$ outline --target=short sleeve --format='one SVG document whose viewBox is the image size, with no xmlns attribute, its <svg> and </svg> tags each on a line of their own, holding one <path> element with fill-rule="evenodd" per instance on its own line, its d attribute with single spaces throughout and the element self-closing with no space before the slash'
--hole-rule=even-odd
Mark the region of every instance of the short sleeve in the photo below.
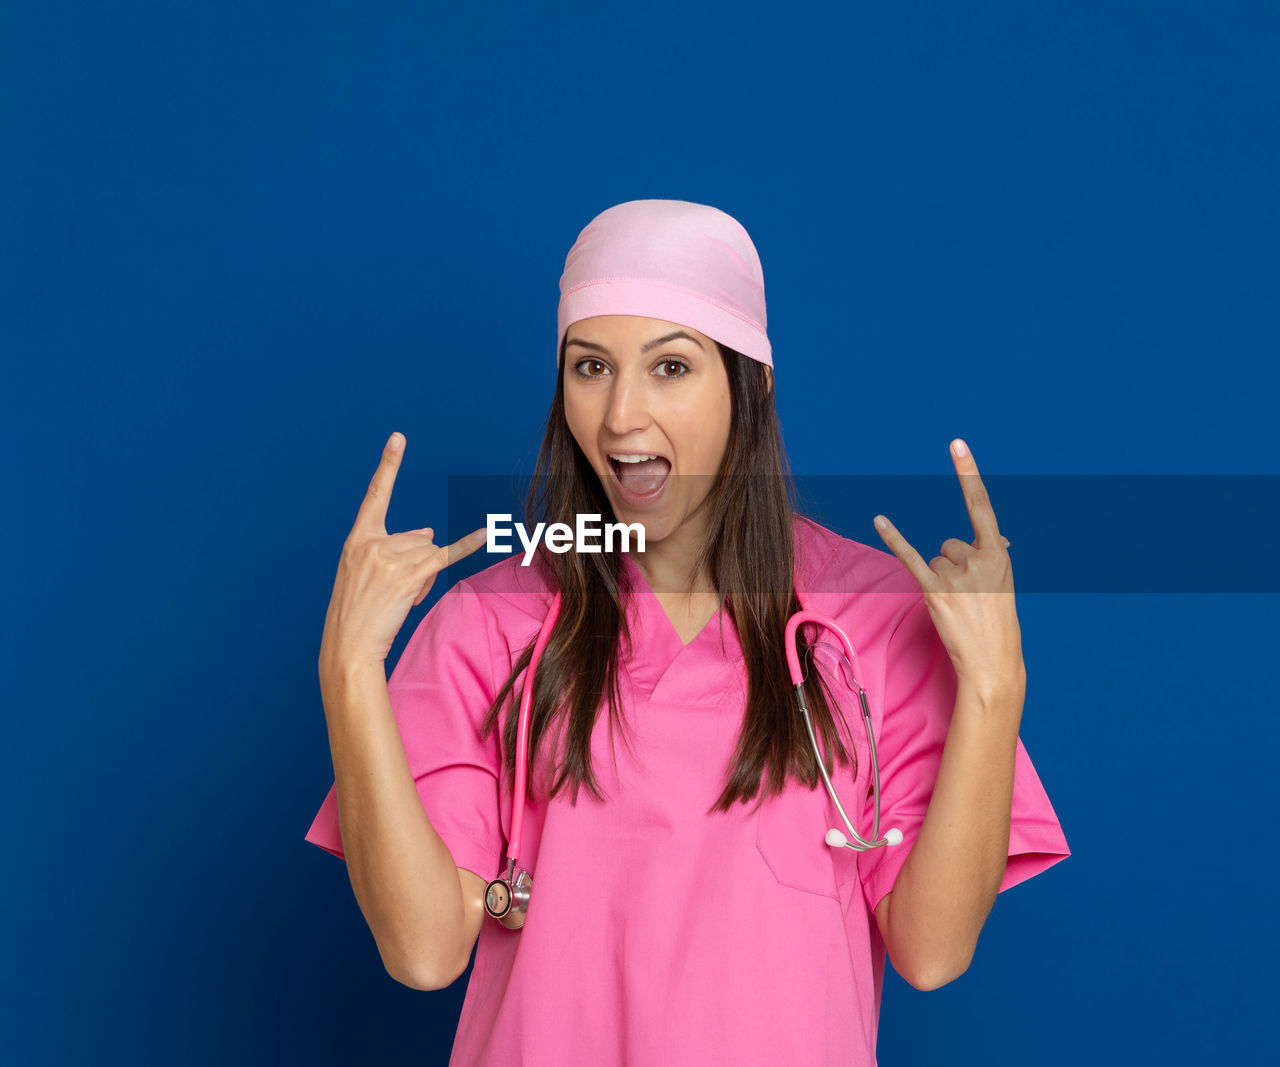
<svg viewBox="0 0 1280 1067">
<path fill-rule="evenodd" d="M 388 693 L 409 766 L 429 822 L 449 848 L 456 864 L 488 880 L 499 872 L 505 847 L 500 817 L 500 743 L 496 729 L 482 740 L 479 729 L 496 693 L 486 612 L 480 598 L 465 579 L 452 586 L 419 622 L 388 681 Z M 304 839 L 344 859 L 334 783 Z"/>
<path fill-rule="evenodd" d="M 903 842 L 857 853 L 858 868 L 868 908 L 873 909 L 892 888 L 924 821 L 936 780 L 957 695 L 956 672 L 922 595 L 918 595 L 888 639 L 882 724 L 875 737 L 882 794 L 880 833 L 896 826 L 903 834 Z M 1000 892 L 1039 873 L 1070 855 L 1060 823 L 1020 738 L 1016 750 L 1008 860 Z M 871 828 L 873 817 L 872 799 L 867 797 L 863 826 Z"/>
</svg>

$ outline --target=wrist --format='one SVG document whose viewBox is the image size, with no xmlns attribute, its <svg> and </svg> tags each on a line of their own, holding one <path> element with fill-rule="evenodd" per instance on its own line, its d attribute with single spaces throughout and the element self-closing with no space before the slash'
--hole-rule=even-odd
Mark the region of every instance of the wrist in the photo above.
<svg viewBox="0 0 1280 1067">
<path fill-rule="evenodd" d="M 958 677 L 958 700 L 986 717 L 1019 720 L 1025 700 L 1025 673 L 1019 678 L 1005 678 L 999 679 Z"/>
<path fill-rule="evenodd" d="M 345 688 L 351 685 L 366 682 L 373 676 L 385 682 L 386 678 L 385 661 L 374 656 L 344 656 L 321 656 L 318 667 L 321 689 Z"/>
</svg>

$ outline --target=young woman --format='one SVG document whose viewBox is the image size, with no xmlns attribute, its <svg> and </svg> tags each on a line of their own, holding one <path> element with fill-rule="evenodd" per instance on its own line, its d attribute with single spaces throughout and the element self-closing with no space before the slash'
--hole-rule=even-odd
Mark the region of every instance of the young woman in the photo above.
<svg viewBox="0 0 1280 1067">
<path fill-rule="evenodd" d="M 615 205 L 588 224 L 569 253 L 561 282 L 558 376 L 526 520 L 575 524 L 578 515 L 643 526 L 644 552 L 539 549 L 527 567 L 520 550 L 449 589 L 418 625 L 388 681 L 383 662 L 410 608 L 425 598 L 439 570 L 485 543 L 484 529 L 444 548 L 427 528 L 388 536 L 383 521 L 405 441 L 393 433 L 345 546 L 324 630 L 319 668 L 336 778 L 305 839 L 346 859 L 354 891 L 391 976 L 418 989 L 449 986 L 476 956 L 450 1061 L 462 1064 L 679 1064 L 792 1062 L 873 1065 L 885 956 L 919 990 L 945 985 L 966 970 L 996 894 L 1070 855 L 1060 825 L 1018 735 L 1026 681 L 1008 552 L 973 459 L 957 439 L 951 451 L 977 538 L 948 540 L 928 565 L 890 523 L 879 529 L 888 552 L 843 537 L 793 512 L 778 421 L 760 261 L 745 229 L 722 210 L 683 201 L 645 200 Z M 522 698 L 527 698 L 527 785 L 520 755 Z"/>
</svg>

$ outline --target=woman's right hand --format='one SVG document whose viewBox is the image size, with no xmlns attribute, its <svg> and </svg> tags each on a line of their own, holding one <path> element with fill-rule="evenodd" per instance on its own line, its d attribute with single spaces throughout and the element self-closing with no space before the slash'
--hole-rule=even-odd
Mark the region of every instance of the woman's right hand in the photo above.
<svg viewBox="0 0 1280 1067">
<path fill-rule="evenodd" d="M 342 551 L 334 587 L 325 620 L 319 660 L 321 674 L 362 663 L 384 663 L 393 642 L 411 607 L 417 605 L 427 596 L 439 571 L 477 550 L 485 541 L 486 529 L 477 530 L 450 545 L 436 546 L 431 527 L 388 535 L 385 525 L 387 510 L 403 450 L 404 436 L 393 432 L 386 446 Z"/>
</svg>

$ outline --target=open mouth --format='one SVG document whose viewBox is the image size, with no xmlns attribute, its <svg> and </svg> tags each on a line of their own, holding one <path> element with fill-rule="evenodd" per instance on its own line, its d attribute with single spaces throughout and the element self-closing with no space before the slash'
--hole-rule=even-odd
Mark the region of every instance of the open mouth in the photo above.
<svg viewBox="0 0 1280 1067">
<path fill-rule="evenodd" d="M 661 493 L 669 478 L 672 467 L 670 460 L 658 455 L 616 454 L 608 455 L 614 481 L 625 501 L 634 504 L 650 503 Z"/>
</svg>

